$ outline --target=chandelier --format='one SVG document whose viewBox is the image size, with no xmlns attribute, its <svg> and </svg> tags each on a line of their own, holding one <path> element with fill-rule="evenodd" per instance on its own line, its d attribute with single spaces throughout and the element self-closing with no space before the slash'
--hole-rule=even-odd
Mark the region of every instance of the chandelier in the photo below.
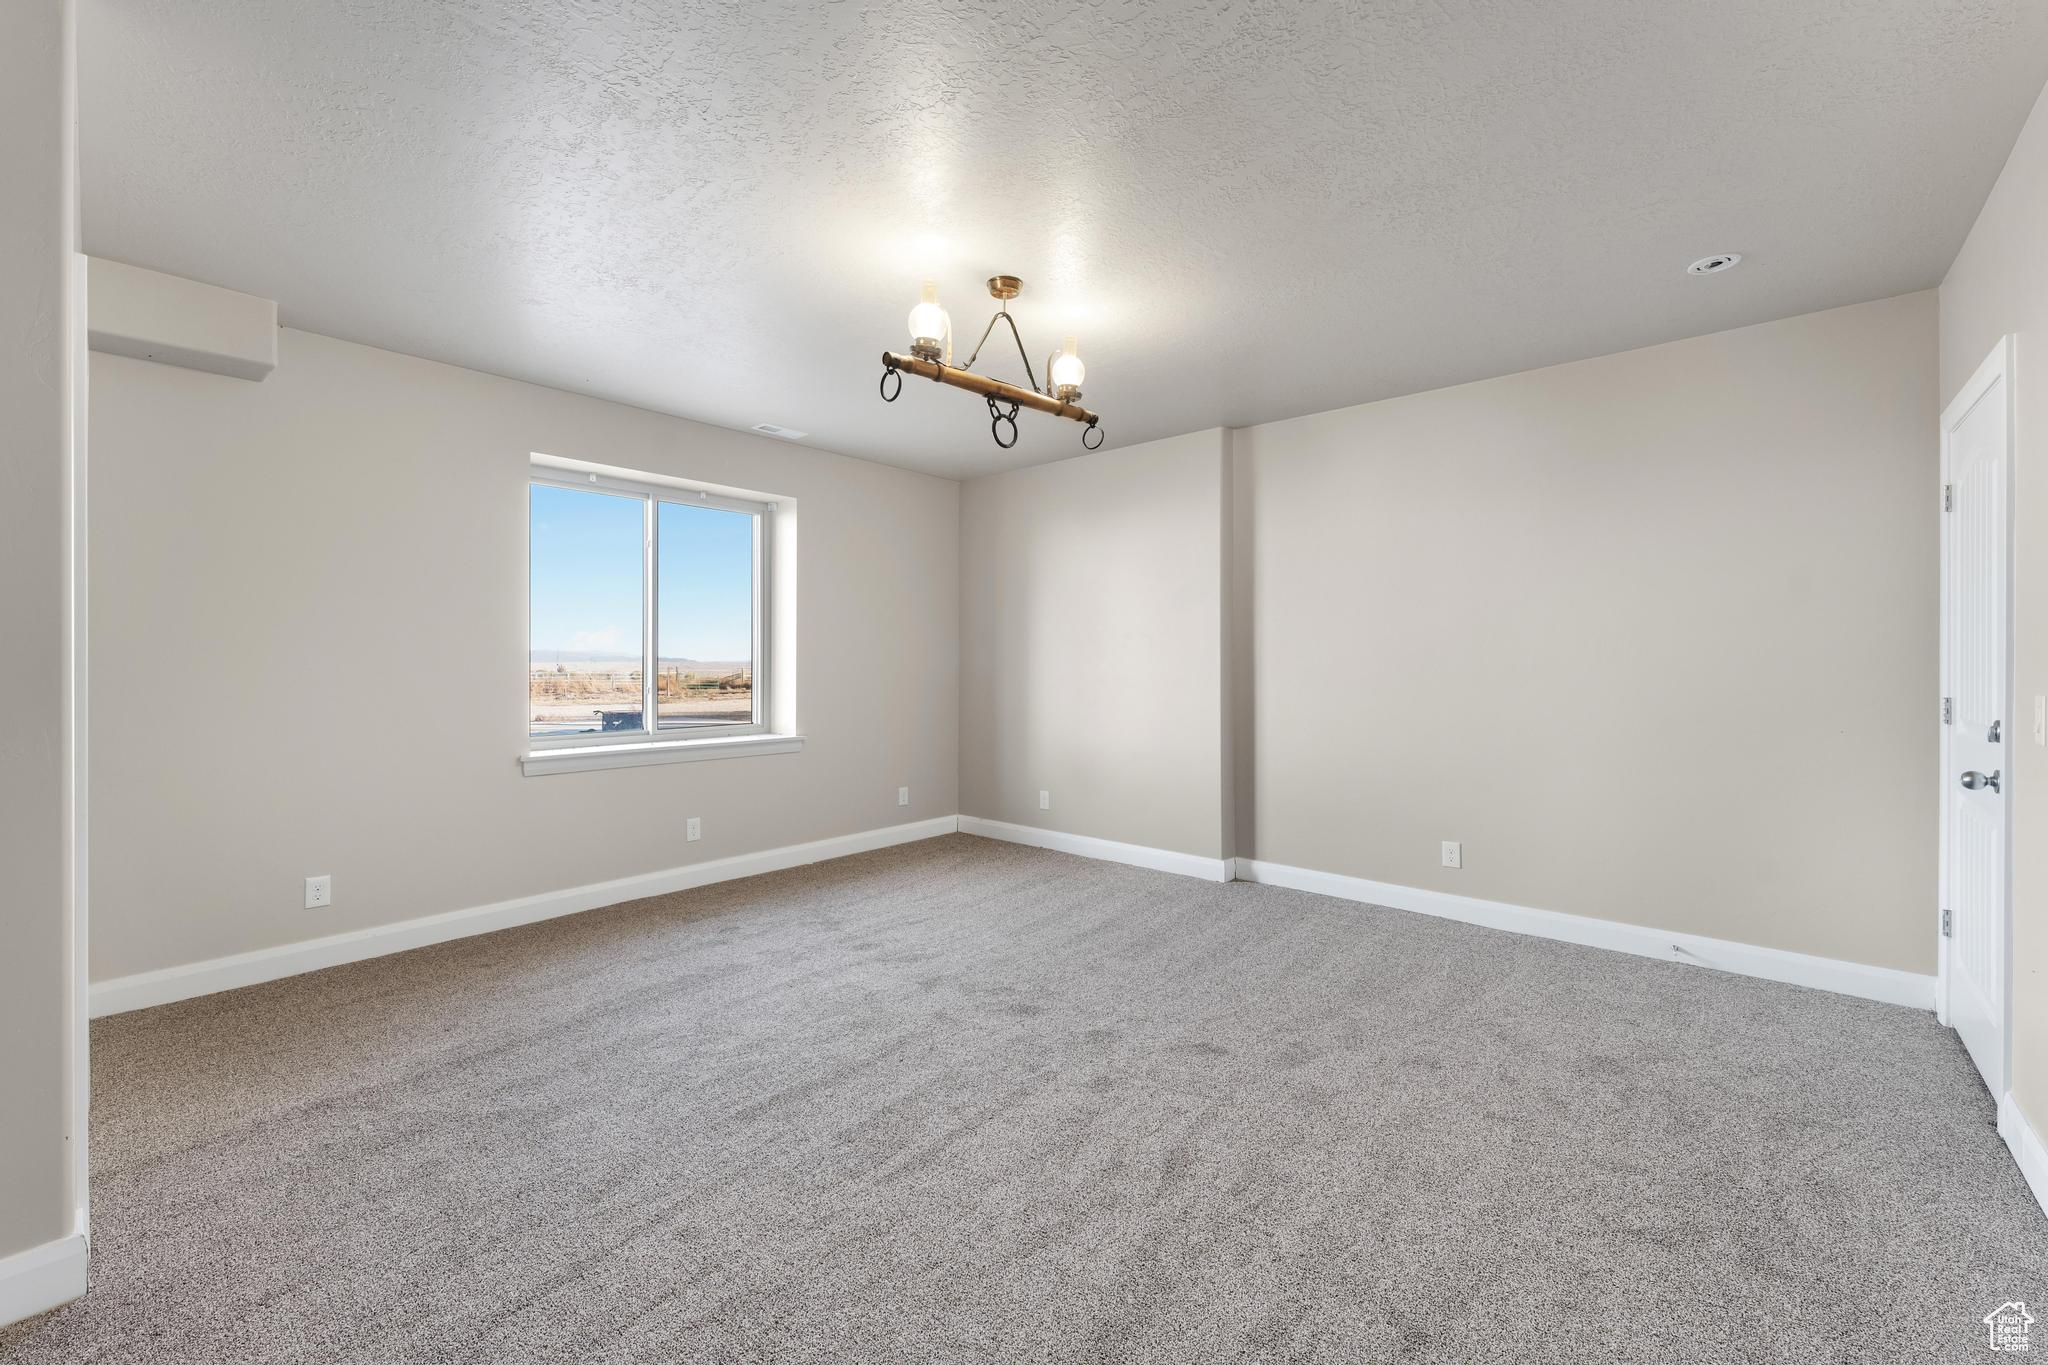
<svg viewBox="0 0 2048 1365">
<path fill-rule="evenodd" d="M 993 441 L 1006 450 L 1018 441 L 1016 418 L 1020 408 L 1028 407 L 1085 424 L 1081 442 L 1086 450 L 1099 449 L 1104 439 L 1098 415 L 1079 405 L 1085 373 L 1073 336 L 1066 337 L 1063 349 L 1047 358 L 1042 389 L 1035 380 L 1029 356 L 1006 305 L 1021 292 L 1022 282 L 1015 276 L 997 275 L 986 282 L 999 306 L 965 365 L 953 366 L 950 315 L 938 304 L 936 283 L 924 281 L 921 299 L 908 318 L 912 342 L 910 354 L 884 352 L 880 390 L 883 401 L 894 402 L 901 393 L 905 372 L 981 395 L 987 401 Z M 1022 387 L 973 371 L 973 366 L 998 321 L 1008 325 L 1024 363 L 1027 385 Z"/>
</svg>

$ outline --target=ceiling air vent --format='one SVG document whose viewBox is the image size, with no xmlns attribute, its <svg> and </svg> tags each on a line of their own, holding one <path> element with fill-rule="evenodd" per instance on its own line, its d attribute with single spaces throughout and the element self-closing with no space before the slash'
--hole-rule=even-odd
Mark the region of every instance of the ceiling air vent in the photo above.
<svg viewBox="0 0 2048 1365">
<path fill-rule="evenodd" d="M 799 440 L 805 437 L 808 433 L 771 423 L 760 423 L 752 426 L 750 430 L 785 440 Z"/>
</svg>

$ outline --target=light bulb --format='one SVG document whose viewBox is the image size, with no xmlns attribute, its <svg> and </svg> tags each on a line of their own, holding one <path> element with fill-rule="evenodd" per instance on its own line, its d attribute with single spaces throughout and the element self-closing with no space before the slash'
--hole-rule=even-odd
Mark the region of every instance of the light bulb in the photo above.
<svg viewBox="0 0 2048 1365">
<path fill-rule="evenodd" d="M 1085 367 L 1077 352 L 1076 338 L 1070 336 L 1065 339 L 1063 351 L 1052 361 L 1051 380 L 1056 394 L 1065 400 L 1079 397 L 1085 376 Z"/>
<path fill-rule="evenodd" d="M 946 312 L 937 302 L 937 287 L 934 281 L 925 281 L 922 287 L 921 300 L 910 312 L 908 321 L 913 353 L 927 359 L 935 359 L 940 352 L 942 340 L 949 335 L 950 321 Z"/>
</svg>

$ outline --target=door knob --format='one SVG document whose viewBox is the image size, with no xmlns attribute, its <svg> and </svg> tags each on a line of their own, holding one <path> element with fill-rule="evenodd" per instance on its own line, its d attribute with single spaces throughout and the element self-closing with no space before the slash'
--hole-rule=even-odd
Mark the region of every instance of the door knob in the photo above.
<svg viewBox="0 0 2048 1365">
<path fill-rule="evenodd" d="M 1961 784 L 1965 789 L 1972 790 L 1987 788 L 1995 792 L 2000 790 L 2001 770 L 1995 770 L 1988 776 L 1980 772 L 1972 770 L 1961 774 Z"/>
</svg>

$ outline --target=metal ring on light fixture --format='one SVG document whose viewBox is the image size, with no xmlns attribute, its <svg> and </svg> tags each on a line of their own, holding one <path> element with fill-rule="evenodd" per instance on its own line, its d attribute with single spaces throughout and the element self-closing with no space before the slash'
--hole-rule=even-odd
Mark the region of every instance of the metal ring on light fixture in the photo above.
<svg viewBox="0 0 2048 1365">
<path fill-rule="evenodd" d="M 1106 433 L 1095 423 L 1091 422 L 1085 427 L 1081 438 L 1081 442 L 1086 450 L 1092 451 L 1100 449 L 1106 437 Z M 1091 432 L 1095 437 L 1094 443 L 1090 445 L 1089 438 Z"/>
<path fill-rule="evenodd" d="M 899 395 L 902 385 L 902 372 L 893 366 L 885 366 L 885 370 L 878 386 L 881 396 L 885 402 L 894 402 Z M 890 389 L 888 381 L 893 377 L 896 381 L 894 389 Z"/>
<path fill-rule="evenodd" d="M 1019 438 L 1016 417 L 1020 406 L 1015 403 L 1009 403 L 1007 413 L 992 395 L 987 400 L 991 418 L 992 439 L 998 447 L 1006 450 L 1014 447 Z M 1011 438 L 1006 442 L 1001 436 L 1001 425 L 1008 423 Z"/>
</svg>

